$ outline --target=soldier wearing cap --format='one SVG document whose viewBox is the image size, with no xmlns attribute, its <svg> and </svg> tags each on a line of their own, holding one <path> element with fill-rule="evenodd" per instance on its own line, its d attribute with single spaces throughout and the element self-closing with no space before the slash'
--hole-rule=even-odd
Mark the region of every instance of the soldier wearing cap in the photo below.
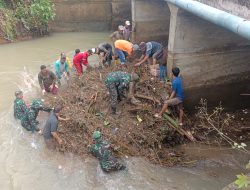
<svg viewBox="0 0 250 190">
<path fill-rule="evenodd" d="M 40 110 L 41 111 L 49 112 L 53 109 L 47 107 L 43 105 L 42 101 L 38 100 L 33 100 L 33 101 L 30 107 L 26 112 L 24 116 L 21 120 L 21 124 L 26 130 L 34 132 L 35 131 L 41 132 L 41 131 L 38 127 L 39 122 L 36 119 Z"/>
<path fill-rule="evenodd" d="M 21 120 L 24 116 L 28 109 L 28 108 L 23 99 L 23 92 L 19 90 L 20 91 L 16 91 L 15 94 L 16 100 L 15 98 L 14 105 L 14 117 L 19 120 Z"/>
<path fill-rule="evenodd" d="M 98 159 L 101 167 L 103 171 L 108 172 L 122 170 L 126 168 L 123 164 L 120 163 L 112 154 L 110 143 L 107 141 L 102 139 L 101 132 L 99 131 L 95 131 L 93 134 L 93 138 L 95 142 L 96 143 L 90 146 L 90 151 L 94 157 L 95 156 Z"/>
<path fill-rule="evenodd" d="M 130 74 L 130 73 L 119 71 L 115 71 L 117 72 L 112 72 L 108 74 L 105 80 L 105 84 L 109 92 L 111 99 L 111 106 L 112 114 L 117 114 L 117 105 L 118 101 L 121 101 L 122 97 L 126 96 L 125 95 L 124 92 L 125 90 L 129 90 L 128 97 L 131 101 L 131 103 L 135 104 L 140 103 L 137 99 L 135 99 L 133 95 L 134 91 L 134 82 L 138 81 L 139 80 L 139 76 L 135 73 Z"/>
</svg>

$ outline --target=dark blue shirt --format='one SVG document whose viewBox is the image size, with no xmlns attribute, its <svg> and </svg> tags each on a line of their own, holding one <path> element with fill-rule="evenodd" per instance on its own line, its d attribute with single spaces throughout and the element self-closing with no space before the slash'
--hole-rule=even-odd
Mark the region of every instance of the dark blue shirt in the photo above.
<svg viewBox="0 0 250 190">
<path fill-rule="evenodd" d="M 56 132 L 58 127 L 58 119 L 54 112 L 52 110 L 47 121 L 44 127 L 43 134 L 43 135 L 45 139 L 51 139 L 53 138 L 52 133 L 52 132 Z"/>
<path fill-rule="evenodd" d="M 176 92 L 176 97 L 180 99 L 182 101 L 184 101 L 184 95 L 183 88 L 182 79 L 179 77 L 177 77 L 173 79 L 172 84 L 172 90 Z"/>
<path fill-rule="evenodd" d="M 149 55 L 147 56 L 152 57 L 154 53 L 155 53 L 163 48 L 163 47 L 160 43 L 152 41 L 151 42 L 147 42 L 146 45 L 146 55 Z"/>
</svg>

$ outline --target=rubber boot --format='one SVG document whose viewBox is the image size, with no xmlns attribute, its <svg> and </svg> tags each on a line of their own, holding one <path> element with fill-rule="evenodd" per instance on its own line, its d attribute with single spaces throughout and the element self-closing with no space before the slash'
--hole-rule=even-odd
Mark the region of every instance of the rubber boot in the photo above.
<svg viewBox="0 0 250 190">
<path fill-rule="evenodd" d="M 114 116 L 116 113 L 116 107 L 111 107 L 111 112 Z"/>
</svg>

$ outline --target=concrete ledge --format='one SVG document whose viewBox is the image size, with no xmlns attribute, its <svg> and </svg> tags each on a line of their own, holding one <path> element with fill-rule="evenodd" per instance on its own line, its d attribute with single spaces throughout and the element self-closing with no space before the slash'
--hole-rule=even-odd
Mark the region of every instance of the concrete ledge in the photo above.
<svg viewBox="0 0 250 190">
<path fill-rule="evenodd" d="M 87 31 L 99 32 L 104 31 L 109 31 L 111 26 L 110 27 L 110 22 L 97 22 L 91 21 L 93 22 L 62 22 L 52 23 L 51 27 L 51 31 L 54 32 L 70 32 Z"/>
</svg>

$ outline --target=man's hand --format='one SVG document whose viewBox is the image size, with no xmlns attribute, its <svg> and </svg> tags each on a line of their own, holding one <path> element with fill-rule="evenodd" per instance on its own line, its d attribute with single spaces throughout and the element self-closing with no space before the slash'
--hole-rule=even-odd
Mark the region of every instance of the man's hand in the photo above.
<svg viewBox="0 0 250 190">
<path fill-rule="evenodd" d="M 63 143 L 63 140 L 62 139 L 58 139 L 59 146 L 60 145 L 64 144 Z"/>
<path fill-rule="evenodd" d="M 53 87 L 53 83 L 52 86 L 51 84 L 49 88 L 52 92 Z"/>
<path fill-rule="evenodd" d="M 61 121 L 69 121 L 71 119 L 69 118 L 63 118 L 59 116 L 58 115 L 58 119 Z"/>
<path fill-rule="evenodd" d="M 44 88 L 42 91 L 43 96 L 44 95 L 45 95 L 46 92 Z"/>
<path fill-rule="evenodd" d="M 62 76 L 66 78 L 67 77 L 67 73 L 65 72 L 64 71 L 62 75 L 64 75 Z"/>
<path fill-rule="evenodd" d="M 142 64 L 138 63 L 137 63 L 133 66 L 138 67 Z"/>
</svg>

